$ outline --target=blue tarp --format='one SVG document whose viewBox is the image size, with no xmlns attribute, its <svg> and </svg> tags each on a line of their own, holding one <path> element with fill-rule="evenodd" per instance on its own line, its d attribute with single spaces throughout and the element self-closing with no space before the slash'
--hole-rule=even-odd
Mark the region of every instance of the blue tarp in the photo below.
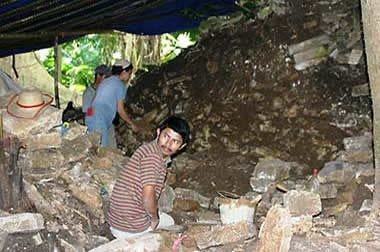
<svg viewBox="0 0 380 252">
<path fill-rule="evenodd" d="M 34 0 L 11 0 L 0 2 L 0 57 L 54 46 L 54 39 L 58 35 L 58 43 L 66 42 L 86 34 L 115 30 L 142 35 L 155 35 L 184 30 L 191 28 L 198 27 L 201 22 L 211 16 L 228 15 L 236 10 L 234 0 L 122 0 L 118 1 L 102 0 L 56 0 L 52 1 Z"/>
</svg>

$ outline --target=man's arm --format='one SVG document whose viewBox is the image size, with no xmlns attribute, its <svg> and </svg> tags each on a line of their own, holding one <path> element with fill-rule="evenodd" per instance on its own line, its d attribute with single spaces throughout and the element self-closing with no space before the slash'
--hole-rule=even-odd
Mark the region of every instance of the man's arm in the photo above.
<svg viewBox="0 0 380 252">
<path fill-rule="evenodd" d="M 147 212 L 150 217 L 151 217 L 151 222 L 152 220 L 151 226 L 153 230 L 157 227 L 159 221 L 158 216 L 157 201 L 155 195 L 155 190 L 154 186 L 150 185 L 148 185 L 143 187 L 143 200 L 144 208 Z"/>
<path fill-rule="evenodd" d="M 138 130 L 136 126 L 133 122 L 129 117 L 124 108 L 124 102 L 122 100 L 118 100 L 117 103 L 117 110 L 120 116 L 123 120 L 127 122 L 127 123 L 131 128 L 133 131 L 137 131 Z"/>
</svg>

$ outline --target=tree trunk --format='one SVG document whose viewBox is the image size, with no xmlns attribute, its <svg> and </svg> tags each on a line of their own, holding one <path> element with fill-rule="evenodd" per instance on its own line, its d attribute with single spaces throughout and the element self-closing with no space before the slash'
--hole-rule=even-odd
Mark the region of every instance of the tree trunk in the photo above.
<svg viewBox="0 0 380 252">
<path fill-rule="evenodd" d="M 17 161 L 20 147 L 20 143 L 17 138 L 7 138 L 0 141 L 0 171 L 2 175 L 0 177 L 0 209 L 7 211 L 12 208 L 15 209 L 23 209 L 23 182 L 22 169 L 17 166 Z"/>
<path fill-rule="evenodd" d="M 369 79 L 372 100 L 373 114 L 373 128 L 374 150 L 375 172 L 375 190 L 373 200 L 372 212 L 377 215 L 380 211 L 380 28 L 380 0 L 361 0 L 362 15 L 366 55 Z"/>
</svg>

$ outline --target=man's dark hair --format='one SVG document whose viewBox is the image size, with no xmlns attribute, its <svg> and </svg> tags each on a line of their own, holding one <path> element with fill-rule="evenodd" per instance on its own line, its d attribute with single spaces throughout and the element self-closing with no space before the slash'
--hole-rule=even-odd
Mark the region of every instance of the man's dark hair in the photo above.
<svg viewBox="0 0 380 252">
<path fill-rule="evenodd" d="M 189 142 L 190 134 L 190 128 L 187 122 L 183 119 L 176 116 L 171 116 L 168 118 L 160 124 L 159 128 L 161 132 L 165 129 L 168 128 L 172 129 L 172 130 L 181 135 L 183 140 L 183 144 L 187 144 Z"/>
<path fill-rule="evenodd" d="M 112 66 L 112 75 L 119 75 L 123 72 L 121 71 L 125 71 L 123 70 L 127 71 L 132 70 L 133 69 L 133 65 L 131 63 L 128 67 L 124 68 L 121 66 Z"/>
</svg>

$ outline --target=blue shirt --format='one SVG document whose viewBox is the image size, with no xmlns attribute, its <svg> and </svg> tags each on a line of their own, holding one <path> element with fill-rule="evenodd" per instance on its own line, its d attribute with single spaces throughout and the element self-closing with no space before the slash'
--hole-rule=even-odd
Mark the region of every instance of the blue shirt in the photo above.
<svg viewBox="0 0 380 252">
<path fill-rule="evenodd" d="M 102 81 L 102 82 L 99 86 L 96 91 L 96 96 L 92 103 L 92 108 L 93 106 L 95 112 L 94 115 L 98 120 L 102 121 L 104 126 L 108 128 L 112 126 L 112 122 L 116 115 L 117 109 L 117 101 L 120 100 L 124 101 L 127 92 L 126 85 L 122 82 L 118 76 L 114 75 L 110 77 Z"/>
<path fill-rule="evenodd" d="M 96 91 L 92 85 L 91 85 L 87 87 L 87 88 L 84 92 L 82 96 L 82 111 L 83 113 L 87 113 L 88 108 L 91 106 L 91 103 L 96 93 Z"/>
</svg>

